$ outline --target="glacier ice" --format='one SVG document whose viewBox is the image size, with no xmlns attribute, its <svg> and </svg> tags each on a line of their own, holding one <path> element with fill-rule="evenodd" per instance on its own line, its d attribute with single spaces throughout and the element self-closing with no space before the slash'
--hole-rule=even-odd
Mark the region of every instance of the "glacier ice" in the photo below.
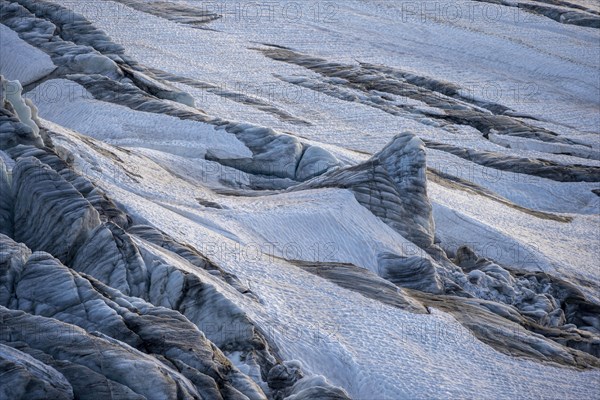
<svg viewBox="0 0 600 400">
<path fill-rule="evenodd" d="M 233 22 L 231 15 L 186 2 L 100 1 L 93 10 L 69 1 L 0 0 L 2 43 L 0 77 L 0 393 L 1 398 L 105 398 L 310 399 L 458 397 L 594 397 L 600 364 L 600 304 L 593 253 L 599 247 L 593 229 L 597 221 L 598 146 L 592 133 L 577 130 L 594 122 L 593 117 L 562 124 L 553 117 L 561 89 L 572 94 L 575 120 L 590 108 L 589 57 L 573 53 L 591 38 L 597 13 L 572 1 L 542 6 L 525 0 L 518 7 L 547 16 L 522 30 L 570 36 L 570 48 L 533 43 L 525 34 L 488 24 L 472 28 L 461 19 L 449 29 L 442 20 L 419 26 L 415 31 L 447 35 L 446 50 L 407 31 L 415 22 L 390 23 L 396 4 L 331 2 L 348 17 L 323 29 L 324 21 L 294 21 L 295 28 L 340 41 L 337 46 L 292 40 L 286 30 Z M 509 41 L 519 55 L 535 54 L 525 74 L 517 61 L 505 61 L 515 80 L 527 80 L 546 56 L 553 67 L 570 65 L 556 76 L 582 78 L 558 83 L 551 74 L 536 81 L 551 103 L 542 113 L 538 105 L 472 96 L 466 79 L 458 79 L 453 51 L 470 44 L 475 31 L 503 50 Z M 322 97 L 282 99 L 223 85 L 236 79 L 236 72 L 225 66 L 231 59 L 247 64 L 250 83 L 305 90 Z M 498 77 L 496 57 L 472 59 L 473 78 Z M 407 39 L 391 45 L 368 20 L 374 11 L 393 38 L 404 29 Z M 367 51 L 374 42 L 383 55 L 358 61 L 347 49 Z M 51 100 L 44 95 L 58 86 L 67 101 Z M 426 65 L 420 60 L 433 46 L 437 49 Z M 437 50 L 449 61 L 439 63 Z M 502 2 L 501 11 L 516 6 Z M 544 80 L 560 88 L 551 91 Z"/>
</svg>

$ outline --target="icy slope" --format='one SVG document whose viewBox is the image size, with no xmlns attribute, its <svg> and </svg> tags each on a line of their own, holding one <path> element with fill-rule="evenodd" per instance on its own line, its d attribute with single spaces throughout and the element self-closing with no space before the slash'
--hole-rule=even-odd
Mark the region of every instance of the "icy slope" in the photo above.
<svg viewBox="0 0 600 400">
<path fill-rule="evenodd" d="M 597 55 L 593 48 L 599 30 L 528 13 L 526 22 L 513 19 L 514 5 L 490 5 L 498 14 L 452 16 L 446 12 L 453 2 L 426 2 L 415 10 L 380 1 L 331 2 L 313 7 L 287 2 L 272 4 L 273 13 L 251 18 L 252 5 L 173 3 L 126 0 L 85 3 L 20 0 L 0 2 L 2 70 L 3 77 L 0 116 L 0 306 L 4 321 L 0 335 L 0 371 L 11 379 L 0 391 L 4 397 L 114 398 L 374 399 L 466 397 L 501 398 L 593 398 L 599 396 L 600 318 L 598 253 L 599 188 Z M 88 385 L 97 385 L 98 393 L 86 392 Z"/>
</svg>

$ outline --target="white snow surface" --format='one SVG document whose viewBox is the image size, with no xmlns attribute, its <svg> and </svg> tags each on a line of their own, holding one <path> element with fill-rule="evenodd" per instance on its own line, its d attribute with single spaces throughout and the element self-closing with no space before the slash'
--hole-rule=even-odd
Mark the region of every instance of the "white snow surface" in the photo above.
<svg viewBox="0 0 600 400">
<path fill-rule="evenodd" d="M 2 61 L 0 69 L 0 74 L 5 76 L 7 80 L 19 80 L 23 86 L 36 81 L 46 76 L 55 70 L 56 68 L 49 56 L 42 51 L 32 46 L 19 37 L 17 33 L 0 23 L 0 58 Z"/>
<path fill-rule="evenodd" d="M 221 130 L 216 130 L 212 125 L 194 121 L 184 121 L 177 118 L 161 114 L 135 111 L 127 107 L 96 100 L 84 87 L 72 81 L 64 79 L 54 79 L 42 83 L 26 95 L 36 104 L 41 115 L 61 125 L 93 137 L 100 138 L 115 145 L 154 148 L 158 147 L 163 151 L 192 158 L 204 158 L 207 149 L 222 157 L 233 158 L 247 157 L 253 153 L 233 135 Z"/>
</svg>

